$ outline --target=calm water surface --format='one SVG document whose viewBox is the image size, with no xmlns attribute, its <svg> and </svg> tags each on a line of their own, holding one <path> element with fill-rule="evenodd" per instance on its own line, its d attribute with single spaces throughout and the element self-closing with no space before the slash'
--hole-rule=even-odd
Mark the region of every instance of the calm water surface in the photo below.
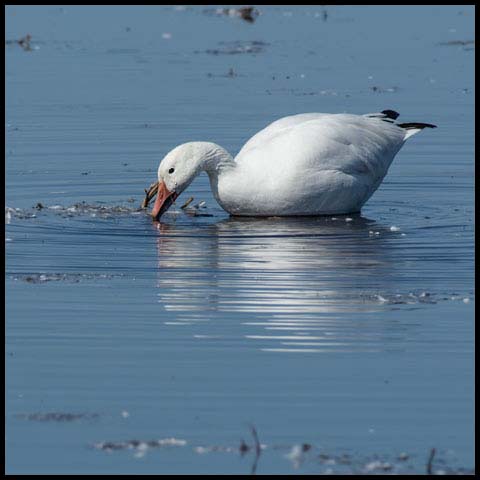
<svg viewBox="0 0 480 480">
<path fill-rule="evenodd" d="M 263 7 L 254 24 L 191 7 L 8 7 L 6 11 L 6 38 L 13 41 L 31 33 L 30 51 L 17 44 L 6 44 L 6 473 L 362 473 L 424 472 L 431 447 L 436 449 L 432 470 L 474 469 L 474 284 L 474 59 L 473 7 Z M 413 137 L 397 156 L 385 181 L 359 215 L 318 218 L 231 219 L 213 200 L 206 175 L 199 177 L 158 224 L 139 208 L 145 188 L 155 180 L 158 162 L 174 145 L 191 140 L 215 141 L 235 154 L 249 137 L 277 117 L 306 111 L 366 113 L 390 108 L 401 112 L 403 121 L 424 121 L 440 126 Z M 190 196 L 207 204 L 186 213 L 179 207 Z M 255 455 L 254 425 L 262 448 Z"/>
</svg>

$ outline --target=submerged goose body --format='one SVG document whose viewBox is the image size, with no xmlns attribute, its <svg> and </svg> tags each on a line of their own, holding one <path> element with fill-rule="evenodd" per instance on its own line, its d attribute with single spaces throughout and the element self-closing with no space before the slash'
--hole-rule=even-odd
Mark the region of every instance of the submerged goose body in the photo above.
<svg viewBox="0 0 480 480">
<path fill-rule="evenodd" d="M 153 218 L 158 219 L 181 193 L 201 171 L 207 171 L 214 197 L 223 209 L 233 215 L 256 216 L 272 216 L 344 214 L 358 212 L 379 186 L 384 178 L 393 159 L 408 138 L 423 129 L 434 125 L 422 123 L 396 123 L 397 113 L 389 109 L 379 113 L 363 115 L 308 113 L 284 117 L 272 123 L 252 137 L 243 147 L 235 158 L 220 146 L 209 142 L 190 142 L 177 147 L 167 154 L 160 164 L 158 171 L 158 196 L 152 212 Z"/>
</svg>

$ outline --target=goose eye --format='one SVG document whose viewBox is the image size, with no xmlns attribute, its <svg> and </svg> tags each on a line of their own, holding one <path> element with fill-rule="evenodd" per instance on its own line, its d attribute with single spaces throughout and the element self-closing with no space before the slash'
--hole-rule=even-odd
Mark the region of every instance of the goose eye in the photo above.
<svg viewBox="0 0 480 480">
<path fill-rule="evenodd" d="M 174 168 L 173 167 L 169 169 L 168 173 L 171 174 L 174 172 Z"/>
</svg>

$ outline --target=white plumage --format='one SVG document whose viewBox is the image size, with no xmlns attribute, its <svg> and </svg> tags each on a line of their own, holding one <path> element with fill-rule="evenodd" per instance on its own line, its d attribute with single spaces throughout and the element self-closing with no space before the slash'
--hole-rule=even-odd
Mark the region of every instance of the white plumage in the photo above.
<svg viewBox="0 0 480 480">
<path fill-rule="evenodd" d="M 203 169 L 208 173 L 215 198 L 226 211 L 234 215 L 267 216 L 344 214 L 358 212 L 382 182 L 394 157 L 409 137 L 424 128 L 435 126 L 421 123 L 398 124 L 393 121 L 399 115 L 387 109 L 384 113 L 362 115 L 309 113 L 284 117 L 272 123 L 252 137 L 243 147 L 235 159 L 222 147 L 210 142 L 192 142 L 178 146 L 163 158 L 158 171 L 158 180 L 175 199 Z M 157 218 L 162 204 L 153 214 Z"/>
</svg>

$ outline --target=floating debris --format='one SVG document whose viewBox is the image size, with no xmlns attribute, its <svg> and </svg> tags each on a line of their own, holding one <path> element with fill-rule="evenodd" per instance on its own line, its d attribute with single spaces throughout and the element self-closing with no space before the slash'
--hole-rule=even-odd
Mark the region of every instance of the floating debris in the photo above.
<svg viewBox="0 0 480 480">
<path fill-rule="evenodd" d="M 437 296 L 433 295 L 428 292 L 411 292 L 407 294 L 382 294 L 369 295 L 363 296 L 364 300 L 369 301 L 375 301 L 384 304 L 391 305 L 414 304 L 424 303 L 433 304 L 437 304 Z"/>
<path fill-rule="evenodd" d="M 252 451 L 250 473 L 255 475 L 263 451 L 267 449 L 274 451 L 284 451 L 283 457 L 294 463 L 294 468 L 298 468 L 307 460 L 316 459 L 321 465 L 328 466 L 329 474 L 390 474 L 423 473 L 425 466 L 418 462 L 413 464 L 405 461 L 413 459 L 410 454 L 403 452 L 396 455 L 381 455 L 375 454 L 365 457 L 343 452 L 334 455 L 327 452 L 315 453 L 318 448 L 308 442 L 291 445 L 269 445 L 260 443 L 259 437 L 255 427 L 251 425 L 250 430 L 253 442 L 249 444 L 242 439 L 238 446 L 219 445 L 192 445 L 190 450 L 199 455 L 203 455 L 211 453 L 235 453 L 246 459 Z M 110 453 L 117 451 L 131 451 L 135 458 L 143 458 L 150 450 L 163 448 L 186 447 L 190 444 L 186 440 L 173 437 L 164 439 L 150 440 L 106 441 L 96 443 L 90 446 L 103 452 Z M 441 458 L 436 461 L 443 464 L 443 470 L 433 470 L 433 458 L 437 452 L 432 449 L 427 460 L 427 474 L 474 474 L 474 469 L 459 468 L 452 465 L 447 468 L 445 459 Z"/>
<path fill-rule="evenodd" d="M 395 294 L 386 294 L 362 295 L 363 300 L 367 302 L 377 302 L 389 305 L 408 305 L 425 303 L 428 304 L 435 304 L 443 300 L 459 301 L 461 300 L 465 303 L 469 303 L 471 299 L 468 297 L 462 298 L 464 297 L 450 293 L 438 294 L 422 291 L 424 292 L 410 292 L 406 294 L 399 293 Z"/>
<path fill-rule="evenodd" d="M 17 44 L 25 51 L 31 51 L 33 50 L 31 46 L 31 38 L 32 38 L 30 34 L 27 34 L 27 35 L 23 37 L 18 40 L 6 40 L 5 44 L 8 45 Z"/>
<path fill-rule="evenodd" d="M 224 55 L 247 54 L 256 54 L 264 52 L 265 47 L 269 45 L 268 43 L 261 41 L 231 41 L 227 42 L 219 42 L 220 48 L 212 49 L 208 49 L 204 51 L 196 51 L 193 53 L 205 53 L 213 55 L 219 55 L 226 54 Z"/>
<path fill-rule="evenodd" d="M 235 78 L 244 75 L 241 75 L 235 72 L 233 68 L 230 68 L 228 72 L 225 74 L 217 74 L 207 73 L 207 76 L 210 78 L 216 77 L 231 78 Z"/>
<path fill-rule="evenodd" d="M 294 95 L 297 96 L 308 96 L 321 95 L 338 96 L 338 92 L 334 90 L 330 90 L 310 91 L 298 91 L 294 89 L 289 89 L 288 91 Z M 285 89 L 279 89 L 278 91 L 284 90 L 285 92 Z M 290 77 L 286 77 L 287 79 Z"/>
<path fill-rule="evenodd" d="M 226 76 L 230 78 L 232 78 L 238 76 L 233 69 L 234 68 L 230 68 Z"/>
<path fill-rule="evenodd" d="M 126 450 L 134 450 L 137 458 L 143 457 L 148 450 L 165 447 L 183 447 L 187 445 L 186 441 L 182 439 L 172 438 L 164 438 L 166 439 L 150 440 L 146 441 L 132 440 L 120 442 L 112 442 L 110 441 L 93 444 L 93 448 L 99 450 L 107 452 Z"/>
<path fill-rule="evenodd" d="M 214 216 L 213 214 L 205 213 L 201 213 L 197 211 L 199 210 L 187 209 L 184 212 L 190 216 L 199 217 L 212 217 Z"/>
<path fill-rule="evenodd" d="M 96 413 L 66 413 L 52 412 L 50 413 L 41 413 L 21 414 L 17 414 L 16 417 L 27 420 L 33 421 L 50 422 L 48 421 L 57 422 L 70 422 L 83 419 L 90 420 L 98 418 L 100 415 Z"/>
<path fill-rule="evenodd" d="M 385 88 L 377 86 L 373 86 L 369 88 L 374 92 L 379 93 L 393 93 L 399 91 L 399 87 L 394 86 L 392 87 Z"/>
<path fill-rule="evenodd" d="M 190 197 L 185 204 L 181 207 L 186 214 L 190 216 L 195 216 L 210 217 L 214 215 L 212 214 L 206 213 L 202 213 L 198 210 L 202 209 L 206 209 L 206 202 L 202 201 L 192 207 L 188 208 L 187 208 L 191 203 L 193 201 L 193 197 Z"/>
<path fill-rule="evenodd" d="M 103 218 L 111 218 L 116 217 L 119 215 L 129 215 L 142 213 L 144 210 L 140 208 L 135 208 L 119 205 L 106 206 L 106 205 L 87 204 L 86 202 L 81 202 L 68 207 L 64 207 L 59 205 L 44 207 L 49 210 L 53 210 L 58 214 L 65 217 L 70 217 L 84 215 L 88 214 L 92 216 L 97 216 Z"/>
<path fill-rule="evenodd" d="M 249 446 L 245 444 L 245 452 L 241 453 L 240 447 L 222 446 L 217 445 L 209 446 L 195 446 L 193 449 L 194 452 L 201 455 L 209 453 L 218 452 L 222 452 L 231 453 L 240 452 L 241 455 L 250 450 Z"/>
<path fill-rule="evenodd" d="M 475 40 L 451 40 L 453 41 L 442 42 L 438 43 L 438 45 L 447 46 L 462 46 L 473 45 L 475 44 Z"/>
<path fill-rule="evenodd" d="M 223 16 L 235 17 L 240 18 L 244 20 L 249 23 L 253 23 L 259 15 L 260 13 L 255 7 L 251 6 L 245 6 L 247 7 L 233 8 L 228 8 L 206 9 L 204 11 L 205 14 Z"/>
<path fill-rule="evenodd" d="M 304 456 L 305 450 L 304 450 L 302 445 L 294 445 L 291 449 L 291 450 L 284 456 L 293 463 L 293 468 L 298 469 L 303 462 L 304 460 Z"/>
<path fill-rule="evenodd" d="M 390 463 L 377 460 L 373 460 L 375 461 L 370 462 L 364 466 L 364 471 L 366 472 L 370 472 L 379 471 L 386 472 L 390 471 L 394 468 L 393 467 Z"/>
<path fill-rule="evenodd" d="M 141 208 L 143 209 L 147 208 L 149 203 L 156 195 L 158 191 L 158 187 L 159 185 L 158 181 L 156 181 L 148 188 L 150 189 L 145 189 L 145 198 L 141 204 Z"/>
<path fill-rule="evenodd" d="M 156 194 L 158 187 L 157 182 L 151 186 L 149 190 L 145 190 L 145 198 L 142 203 L 140 208 L 124 205 L 109 205 L 89 204 L 85 202 L 77 203 L 71 206 L 55 205 L 46 206 L 40 202 L 30 209 L 25 209 L 5 207 L 5 223 L 10 224 L 13 218 L 20 219 L 30 219 L 37 218 L 37 212 L 41 212 L 42 215 L 51 212 L 57 215 L 68 218 L 87 215 L 104 219 L 111 218 L 115 218 L 121 215 L 143 215 L 149 203 Z M 210 214 L 198 212 L 198 209 L 206 209 L 206 203 L 203 201 L 191 208 L 183 208 L 184 212 L 195 216 L 214 216 Z M 137 200 L 130 198 L 125 201 L 131 204 Z"/>
<path fill-rule="evenodd" d="M 86 202 L 82 202 L 70 206 L 54 205 L 48 206 L 38 203 L 31 209 L 43 212 L 48 211 L 52 211 L 62 216 L 69 217 L 80 215 L 90 214 L 93 216 L 100 216 L 106 218 L 116 216 L 120 214 L 137 214 L 142 212 L 142 209 L 134 208 L 118 205 L 111 206 L 88 204 Z M 38 216 L 27 209 L 5 207 L 5 215 L 10 219 L 13 217 L 22 219 L 35 218 Z"/>
<path fill-rule="evenodd" d="M 179 208 L 184 209 L 194 200 L 194 197 L 191 197 Z"/>
<path fill-rule="evenodd" d="M 15 281 L 22 281 L 33 284 L 40 284 L 50 282 L 55 282 L 60 281 L 72 283 L 78 283 L 85 280 L 111 279 L 116 278 L 122 278 L 124 274 L 98 274 L 64 273 L 41 273 L 43 274 L 34 273 L 32 274 L 12 274 L 7 276 Z"/>
<path fill-rule="evenodd" d="M 10 222 L 13 217 L 16 218 L 23 219 L 36 218 L 36 214 L 35 213 L 31 213 L 23 209 L 17 208 L 5 207 L 5 219 L 6 223 L 10 223 Z"/>
</svg>

